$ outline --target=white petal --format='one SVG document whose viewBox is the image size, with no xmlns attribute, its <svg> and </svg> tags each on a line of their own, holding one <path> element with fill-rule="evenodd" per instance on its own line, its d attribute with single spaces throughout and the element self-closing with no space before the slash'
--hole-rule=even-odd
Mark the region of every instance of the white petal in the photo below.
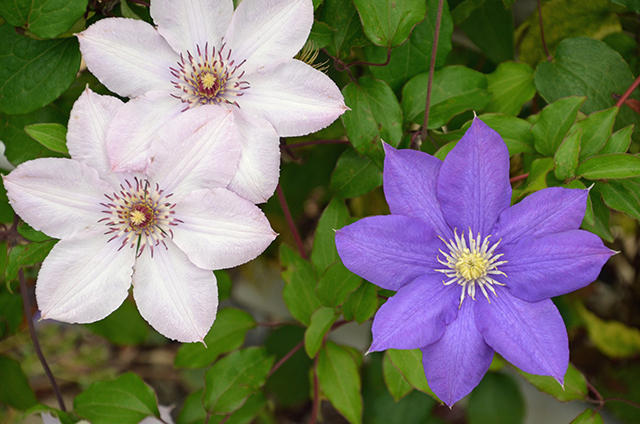
<svg viewBox="0 0 640 424">
<path fill-rule="evenodd" d="M 135 97 L 152 90 L 176 90 L 171 82 L 173 78 L 170 68 L 176 66 L 180 58 L 159 33 L 150 25 L 142 21 L 122 18 L 111 18 L 98 21 L 81 33 L 77 34 L 80 44 L 81 52 L 89 70 L 110 90 L 124 97 Z"/>
<path fill-rule="evenodd" d="M 185 107 L 180 100 L 173 97 L 168 92 L 152 91 L 144 95 L 131 100 L 120 109 L 113 119 L 106 138 L 107 148 L 112 170 L 122 172 L 139 172 L 144 170 L 148 165 L 150 158 L 149 148 L 152 142 L 157 136 L 158 130 L 178 115 Z"/>
<path fill-rule="evenodd" d="M 42 313 L 42 318 L 74 323 L 88 323 L 101 320 L 118 308 L 127 296 L 131 282 L 132 270 L 135 260 L 135 250 L 128 248 L 118 250 L 120 244 L 116 242 L 108 243 L 109 237 L 100 232 L 85 232 L 57 243 L 43 263 L 38 275 L 36 286 L 36 295 L 38 306 Z"/>
<path fill-rule="evenodd" d="M 223 40 L 231 50 L 233 58 L 239 63 L 246 60 L 241 69 L 248 73 L 284 59 L 291 59 L 304 45 L 309 35 L 313 22 L 313 4 L 311 0 L 243 0 L 234 13 L 228 30 Z"/>
<path fill-rule="evenodd" d="M 343 97 L 335 83 L 325 74 L 298 60 L 287 60 L 272 66 L 261 72 L 249 74 L 243 78 L 250 83 L 250 88 L 245 90 L 242 97 L 237 98 L 239 105 L 245 112 L 265 119 L 272 124 L 280 136 L 296 136 L 305 135 L 319 130 L 329 125 L 347 109 L 344 103 Z"/>
<path fill-rule="evenodd" d="M 187 110 L 174 119 L 158 133 L 158 137 L 150 147 L 151 162 L 147 169 L 147 174 L 152 180 L 157 182 L 165 192 L 174 194 L 173 201 L 177 201 L 194 190 L 227 186 L 236 171 L 241 149 L 239 132 L 234 123 L 234 117 L 231 111 L 221 107 L 210 105 Z"/>
<path fill-rule="evenodd" d="M 109 178 L 111 168 L 107 154 L 106 143 L 106 134 L 112 120 L 118 110 L 125 104 L 114 96 L 103 96 L 95 93 L 87 87 L 73 106 L 70 116 L 67 135 L 67 147 L 72 158 L 84 163 L 97 170 L 100 177 L 104 179 Z"/>
<path fill-rule="evenodd" d="M 22 219 L 34 228 L 54 238 L 65 238 L 100 225 L 98 221 L 107 216 L 103 213 L 104 207 L 100 204 L 106 201 L 104 194 L 113 191 L 111 187 L 99 178 L 96 170 L 78 161 L 60 158 L 42 158 L 23 163 L 3 179 L 11 206 Z"/>
<path fill-rule="evenodd" d="M 142 316 L 159 332 L 169 338 L 184 342 L 202 341 L 209 330 L 215 319 L 218 303 L 216 279 L 212 271 L 196 267 L 178 247 L 169 239 L 165 239 L 167 250 L 161 245 L 153 249 L 153 257 L 150 256 L 150 251 L 146 250 L 136 262 L 133 279 L 135 300 Z"/>
<path fill-rule="evenodd" d="M 267 201 L 273 194 L 278 183 L 280 160 L 279 138 L 272 125 L 267 121 L 254 116 L 249 116 L 240 109 L 234 108 L 234 114 L 236 118 L 236 124 L 240 132 L 240 141 L 242 148 L 236 173 L 227 188 L 254 203 L 262 203 Z"/>
<path fill-rule="evenodd" d="M 150 12 L 154 22 L 158 27 L 158 31 L 177 52 L 184 52 L 188 50 L 195 54 L 195 45 L 203 47 L 208 44 L 217 48 L 221 44 L 221 40 L 230 23 L 233 10 L 233 0 L 155 0 L 150 7 Z"/>
<path fill-rule="evenodd" d="M 195 191 L 175 206 L 175 217 L 183 222 L 173 229 L 173 240 L 187 255 L 192 262 L 201 267 L 211 269 L 230 268 L 252 260 L 264 251 L 276 236 L 261 210 L 250 202 L 225 189 Z"/>
</svg>

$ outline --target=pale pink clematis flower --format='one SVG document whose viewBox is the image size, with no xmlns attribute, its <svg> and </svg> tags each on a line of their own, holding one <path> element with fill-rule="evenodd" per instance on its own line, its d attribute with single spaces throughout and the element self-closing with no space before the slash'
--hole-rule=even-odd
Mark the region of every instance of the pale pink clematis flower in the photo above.
<svg viewBox="0 0 640 424">
<path fill-rule="evenodd" d="M 217 108 L 200 108 L 181 115 L 160 131 L 151 148 L 149 165 L 143 173 L 111 172 L 105 141 L 111 132 L 119 133 L 128 122 L 126 115 L 129 107 L 116 98 L 98 95 L 87 89 L 73 106 L 68 127 L 67 144 L 72 159 L 45 158 L 24 162 L 3 179 L 12 206 L 26 223 L 52 237 L 60 239 L 43 263 L 36 284 L 36 297 L 43 318 L 75 323 L 88 323 L 102 319 L 115 310 L 125 299 L 132 284 L 134 297 L 141 314 L 154 328 L 167 337 L 183 342 L 202 341 L 214 321 L 218 304 L 216 280 L 212 270 L 232 267 L 247 262 L 263 252 L 276 236 L 263 213 L 251 202 L 226 189 L 235 172 L 240 152 L 237 129 L 232 112 Z"/>
<path fill-rule="evenodd" d="M 102 19 L 78 35 L 81 51 L 90 71 L 111 90 L 122 96 L 133 98 L 141 95 L 132 119 L 146 123 L 145 132 L 131 128 L 130 143 L 109 151 L 114 170 L 136 171 L 144 168 L 149 140 L 146 134 L 183 110 L 200 106 L 224 108 L 233 110 L 241 135 L 242 151 L 237 172 L 228 188 L 255 203 L 264 202 L 272 195 L 277 184 L 280 158 L 278 136 L 300 136 L 317 131 L 329 125 L 347 109 L 340 91 L 333 81 L 321 72 L 293 57 L 303 46 L 313 25 L 313 5 L 311 0 L 244 0 L 234 12 L 232 0 L 154 0 L 149 9 L 157 28 L 141 21 L 122 18 Z"/>
</svg>

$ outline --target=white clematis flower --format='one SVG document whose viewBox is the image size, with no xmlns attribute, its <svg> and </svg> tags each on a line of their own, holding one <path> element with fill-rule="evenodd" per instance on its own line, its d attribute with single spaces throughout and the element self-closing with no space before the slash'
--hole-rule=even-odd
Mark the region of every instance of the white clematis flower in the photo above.
<svg viewBox="0 0 640 424">
<path fill-rule="evenodd" d="M 122 18 L 111 18 L 100 20 L 78 35 L 81 51 L 90 71 L 111 90 L 125 97 L 141 97 L 137 117 L 153 127 L 186 109 L 201 106 L 233 109 L 241 135 L 242 151 L 237 172 L 228 188 L 256 203 L 266 201 L 273 193 L 277 184 L 279 168 L 278 136 L 298 136 L 317 131 L 329 125 L 347 109 L 338 87 L 323 73 L 292 57 L 303 47 L 313 25 L 313 5 L 311 0 L 244 0 L 234 12 L 232 0 L 154 0 L 149 10 L 158 29 L 142 21 Z M 145 156 L 141 152 L 149 145 L 142 142 L 142 150 L 133 143 L 117 152 L 110 152 L 115 170 L 140 171 L 145 165 Z M 272 127 L 278 135 L 273 138 Z"/>
<path fill-rule="evenodd" d="M 122 134 L 133 102 L 125 104 L 116 98 L 98 95 L 87 89 L 73 106 L 68 127 L 67 144 L 72 159 L 45 158 L 24 162 L 3 179 L 12 206 L 26 223 L 52 237 L 60 239 L 43 263 L 36 284 L 36 298 L 43 317 L 74 323 L 88 323 L 102 319 L 118 308 L 128 295 L 128 291 L 133 282 L 133 294 L 142 316 L 158 331 L 168 337 L 183 342 L 202 341 L 214 321 L 218 304 L 216 280 L 211 270 L 232 267 L 246 262 L 261 254 L 276 236 L 263 213 L 252 203 L 225 188 L 235 173 L 240 153 L 239 136 L 232 112 L 217 108 L 198 108 L 181 115 L 160 131 L 152 144 L 149 164 L 143 173 L 112 172 L 105 141 L 112 133 Z M 126 139 L 119 140 L 112 135 L 114 142 L 127 143 Z"/>
</svg>

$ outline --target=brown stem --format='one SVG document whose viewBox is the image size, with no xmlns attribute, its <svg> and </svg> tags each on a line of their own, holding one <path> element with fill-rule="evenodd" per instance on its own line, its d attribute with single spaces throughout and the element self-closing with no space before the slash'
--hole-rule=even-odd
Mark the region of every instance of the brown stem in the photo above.
<svg viewBox="0 0 640 424">
<path fill-rule="evenodd" d="M 522 180 L 526 179 L 529 175 L 529 173 L 524 173 L 526 174 L 519 175 L 514 177 L 510 179 L 510 183 L 513 183 Z"/>
<path fill-rule="evenodd" d="M 542 44 L 547 56 L 547 61 L 551 61 L 554 59 L 553 58 L 550 53 L 547 46 L 544 34 L 543 23 L 542 13 L 541 6 L 541 0 L 536 1 L 538 5 L 539 23 L 540 27 L 541 37 Z"/>
<path fill-rule="evenodd" d="M 320 406 L 319 383 L 317 373 L 317 368 L 319 355 L 316 355 L 314 363 L 313 372 L 313 390 L 314 396 L 312 406 L 312 414 L 310 419 L 309 424 L 316 424 Z"/>
<path fill-rule="evenodd" d="M 304 346 L 304 340 L 299 343 L 285 355 L 273 366 L 268 375 L 269 378 L 280 366 L 281 366 L 289 359 L 303 346 Z"/>
<path fill-rule="evenodd" d="M 51 385 L 61 411 L 67 412 L 60 390 L 42 352 L 35 330 L 31 313 L 31 307 L 30 305 L 26 282 L 22 268 L 19 268 L 18 272 L 23 301 L 24 312 L 35 351 L 42 365 L 46 375 Z"/>
<path fill-rule="evenodd" d="M 421 135 L 421 139 L 422 141 L 426 140 L 428 132 L 429 113 L 432 90 L 433 76 L 435 70 L 435 66 L 441 21 L 443 6 L 443 0 L 439 0 L 438 5 L 435 29 L 431 57 L 427 91 L 425 109 L 425 113 Z"/>
<path fill-rule="evenodd" d="M 288 225 L 291 232 L 293 236 L 298 249 L 302 258 L 306 259 L 307 261 L 308 257 L 306 253 L 300 236 L 296 228 L 295 224 L 288 206 L 280 182 L 277 186 L 276 191 L 280 204 L 286 219 Z"/>
<path fill-rule="evenodd" d="M 636 79 L 632 84 L 624 93 L 616 103 L 615 106 L 620 107 L 622 106 L 627 99 L 632 93 L 640 84 L 640 77 L 639 75 Z"/>
<path fill-rule="evenodd" d="M 223 424 L 227 422 L 232 415 L 232 413 L 228 413 L 230 414 L 227 414 L 219 424 Z"/>
<path fill-rule="evenodd" d="M 280 144 L 280 148 L 286 150 L 301 147 L 312 145 L 327 144 L 349 144 L 349 140 L 340 140 L 336 139 L 334 140 L 319 140 L 303 142 L 290 144 Z"/>
<path fill-rule="evenodd" d="M 370 66 L 386 66 L 390 62 L 391 52 L 391 48 L 387 48 L 387 58 L 385 62 L 383 63 L 374 63 L 363 61 L 357 61 L 346 64 L 345 65 L 342 61 L 342 66 L 346 67 L 346 68 L 357 65 Z"/>
</svg>

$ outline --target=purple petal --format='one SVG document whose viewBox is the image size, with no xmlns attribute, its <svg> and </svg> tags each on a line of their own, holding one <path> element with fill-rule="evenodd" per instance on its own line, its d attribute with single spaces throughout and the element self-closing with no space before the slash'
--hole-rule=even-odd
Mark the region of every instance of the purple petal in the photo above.
<svg viewBox="0 0 640 424">
<path fill-rule="evenodd" d="M 493 348 L 507 360 L 523 371 L 534 374 L 552 376 L 562 383 L 568 365 L 569 355 L 568 337 L 563 320 L 553 302 L 549 299 L 538 302 L 529 302 L 521 300 L 511 295 L 507 289 L 497 288 L 497 296 L 490 295 L 490 303 L 485 299 L 477 299 L 475 306 L 475 321 L 487 344 Z"/>
<path fill-rule="evenodd" d="M 446 326 L 456 319 L 458 313 L 459 297 L 459 287 L 445 286 L 439 275 L 425 275 L 404 286 L 379 309 L 375 316 L 372 328 L 373 342 L 369 351 L 382 351 L 390 348 L 399 349 L 413 349 L 423 347 L 435 342 L 442 337 Z"/>
<path fill-rule="evenodd" d="M 533 302 L 568 293 L 586 286 L 597 278 L 603 265 L 614 252 L 603 245 L 602 240 L 597 236 L 584 230 L 572 230 L 536 239 L 526 238 L 515 244 L 505 245 L 500 251 L 505 254 L 501 259 L 509 261 L 498 269 L 505 273 L 506 277 L 499 278 L 501 282 L 505 282 L 513 295 L 525 300 Z"/>
<path fill-rule="evenodd" d="M 452 238 L 452 232 L 444 218 L 437 198 L 436 189 L 438 175 L 442 161 L 428 154 L 414 150 L 398 150 L 385 143 L 384 180 L 384 193 L 392 214 L 405 215 L 420 219 L 428 223 L 443 238 L 448 239 Z"/>
<path fill-rule="evenodd" d="M 498 133 L 476 118 L 463 137 L 445 159 L 440 171 L 437 186 L 438 199 L 445 218 L 452 228 L 465 231 L 470 227 L 474 234 L 479 232 L 484 237 L 489 234 L 497 220 L 500 213 L 510 205 L 512 191 L 509 181 L 509 155 L 507 147 Z"/>
<path fill-rule="evenodd" d="M 336 231 L 336 244 L 338 252 L 345 266 L 354 273 L 383 288 L 396 291 L 401 287 L 426 273 L 433 273 L 434 269 L 443 267 L 437 261 L 439 240 L 431 228 L 423 222 L 413 218 L 397 215 L 368 217 Z"/>
<path fill-rule="evenodd" d="M 503 239 L 503 244 L 513 243 L 526 236 L 538 237 L 571 230 L 577 230 L 580 226 L 584 217 L 587 202 L 588 190 L 569 189 L 558 187 L 553 187 L 541 190 L 530 195 L 520 202 L 505 210 L 501 213 L 499 219 L 492 232 L 494 239 Z"/>
<path fill-rule="evenodd" d="M 462 305 L 458 313 L 458 318 L 446 327 L 444 335 L 436 342 L 421 349 L 423 354 L 423 365 L 429 386 L 438 397 L 450 407 L 477 386 L 489 368 L 493 358 L 493 349 L 486 343 L 477 328 L 473 316 L 473 304 L 467 300 Z"/>
</svg>

